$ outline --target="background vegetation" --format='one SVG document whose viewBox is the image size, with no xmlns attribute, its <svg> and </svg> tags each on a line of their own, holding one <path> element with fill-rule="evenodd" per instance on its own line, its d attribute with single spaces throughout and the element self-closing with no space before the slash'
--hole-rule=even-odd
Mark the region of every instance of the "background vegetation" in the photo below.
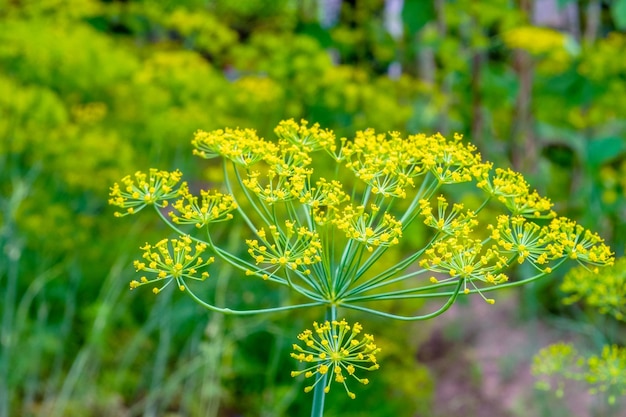
<svg viewBox="0 0 626 417">
<path fill-rule="evenodd" d="M 485 158 L 522 171 L 533 186 L 553 199 L 559 212 L 600 233 L 621 257 L 626 246 L 626 59 L 626 1 L 452 0 L 357 1 L 273 0 L 100 1 L 96 0 L 0 0 L 0 416 L 164 416 L 254 416 L 307 415 L 309 400 L 287 372 L 292 335 L 306 327 L 307 317 L 272 316 L 241 320 L 207 313 L 181 297 L 127 291 L 139 242 L 162 236 L 163 229 L 147 217 L 134 223 L 115 220 L 106 204 L 109 186 L 124 175 L 153 166 L 210 181 L 213 168 L 192 158 L 189 143 L 194 130 L 250 126 L 269 139 L 279 119 L 304 118 L 347 137 L 367 126 L 382 131 L 462 133 L 479 147 Z M 601 356 L 603 346 L 623 347 L 626 285 L 620 262 L 607 291 L 576 274 L 562 282 L 557 278 L 524 291 L 517 318 L 555 322 L 572 334 L 581 357 Z M 385 366 L 356 408 L 340 396 L 329 401 L 328 416 L 436 416 L 435 389 L 440 380 L 415 358 L 429 331 L 418 325 L 378 323 Z M 217 297 L 232 303 L 270 303 L 275 295 L 222 269 L 211 272 L 229 277 L 228 286 L 214 288 Z M 613 404 L 602 412 L 617 412 L 625 381 L 611 381 Z M 236 228 L 226 239 L 237 244 Z"/>
</svg>

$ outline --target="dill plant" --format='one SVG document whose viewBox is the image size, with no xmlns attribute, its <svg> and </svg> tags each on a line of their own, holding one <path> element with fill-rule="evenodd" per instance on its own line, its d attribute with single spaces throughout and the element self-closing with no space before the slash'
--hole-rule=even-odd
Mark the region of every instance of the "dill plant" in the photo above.
<svg viewBox="0 0 626 417">
<path fill-rule="evenodd" d="M 156 294 L 172 283 L 208 310 L 229 314 L 254 314 L 303 309 L 318 309 L 321 320 L 297 336 L 291 356 L 303 365 L 291 375 L 312 381 L 304 389 L 313 392 L 312 416 L 323 416 L 324 396 L 335 382 L 353 399 L 352 384 L 368 384 L 367 373 L 379 368 L 376 356 L 380 351 L 372 334 L 364 333 L 362 324 L 347 321 L 351 311 L 408 321 L 431 319 L 447 311 L 459 297 L 476 294 L 492 305 L 496 301 L 487 294 L 496 289 L 521 285 L 547 276 L 569 259 L 593 271 L 613 262 L 613 254 L 598 235 L 555 213 L 549 200 L 532 190 L 521 174 L 482 161 L 474 146 L 464 142 L 458 134 L 449 140 L 438 134 L 430 136 L 420 134 L 403 137 L 397 131 L 382 135 L 370 129 L 358 132 L 352 140 L 337 139 L 332 131 L 302 121 L 286 120 L 275 127 L 276 141 L 261 139 L 253 129 L 222 129 L 209 132 L 197 131 L 192 141 L 194 155 L 206 159 L 221 158 L 224 183 L 218 188 L 193 194 L 179 171 L 169 172 L 155 169 L 123 178 L 111 188 L 110 204 L 118 207 L 117 216 L 127 216 L 149 207 L 181 237 L 143 246 L 144 257 L 133 264 L 142 277 L 130 283 L 131 289 L 149 285 Z M 215 261 L 231 264 L 247 279 L 259 279 L 288 288 L 296 294 L 291 302 L 269 308 L 235 310 L 208 301 L 189 283 L 210 279 L 204 268 Z M 244 240 L 249 257 L 229 252 L 214 238 L 216 223 L 230 221 L 238 215 L 250 231 Z M 440 307 L 422 314 L 401 316 L 384 310 L 384 300 L 411 300 L 440 298 Z M 473 185 L 484 197 L 482 204 L 471 209 L 450 199 L 461 182 Z M 506 273 L 511 266 L 528 262 L 536 273 L 519 280 L 510 280 Z M 374 267 L 393 248 L 401 247 L 404 254 L 398 262 L 381 270 Z M 407 235 L 423 235 L 426 243 L 417 248 L 400 245 Z M 501 213 L 485 222 L 479 214 L 486 206 Z"/>
<path fill-rule="evenodd" d="M 602 345 L 601 351 L 593 351 L 589 348 L 578 350 L 573 342 L 558 342 L 542 348 L 534 357 L 532 371 L 537 380 L 537 388 L 548 391 L 554 390 L 557 397 L 564 397 L 566 381 L 578 381 L 587 386 L 589 394 L 605 398 L 608 406 L 617 409 L 619 405 L 618 399 L 623 399 L 626 395 L 626 348 L 620 344 L 620 325 L 626 321 L 626 258 L 621 257 L 612 266 L 603 269 L 599 275 L 582 267 L 573 268 L 567 272 L 560 287 L 565 296 L 561 302 L 566 305 L 579 304 L 584 314 L 583 318 L 594 324 L 599 328 L 594 341 L 596 345 Z M 602 323 L 601 327 L 595 323 Z"/>
</svg>

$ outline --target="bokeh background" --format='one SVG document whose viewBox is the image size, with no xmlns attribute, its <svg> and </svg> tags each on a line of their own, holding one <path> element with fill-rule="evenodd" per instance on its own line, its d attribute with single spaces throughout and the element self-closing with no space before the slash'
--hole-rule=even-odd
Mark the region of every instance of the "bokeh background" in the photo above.
<svg viewBox="0 0 626 417">
<path fill-rule="evenodd" d="M 153 167 L 166 170 L 180 169 L 189 178 L 206 181 L 214 167 L 191 156 L 192 132 L 227 127 L 252 127 L 268 139 L 280 119 L 303 118 L 350 138 L 358 129 L 451 134 L 458 131 L 478 146 L 485 159 L 523 172 L 530 184 L 553 200 L 557 211 L 600 233 L 621 257 L 626 242 L 626 0 L 242 0 L 119 1 L 105 0 L 0 0 L 0 416 L 308 416 L 311 398 L 302 392 L 302 382 L 289 377 L 292 338 L 315 318 L 278 315 L 242 319 L 207 313 L 179 294 L 127 291 L 141 243 L 158 239 L 169 232 L 150 215 L 116 220 L 107 204 L 109 187 L 124 175 Z M 564 339 L 591 353 L 609 343 L 624 346 L 622 321 L 598 312 L 581 300 L 564 305 L 561 275 L 502 297 L 494 308 L 468 301 L 433 323 L 371 323 L 384 355 L 382 368 L 355 401 L 330 393 L 327 416 L 560 416 L 619 415 L 623 398 L 612 405 L 574 385 L 571 397 L 536 390 L 530 370 L 533 355 L 548 343 Z M 281 297 L 221 266 L 212 269 L 226 284 L 211 289 L 219 301 L 234 307 L 273 305 Z M 224 244 L 239 247 L 236 225 Z M 623 309 L 626 284 L 613 291 Z M 420 306 L 392 305 L 394 311 L 412 311 Z"/>
</svg>

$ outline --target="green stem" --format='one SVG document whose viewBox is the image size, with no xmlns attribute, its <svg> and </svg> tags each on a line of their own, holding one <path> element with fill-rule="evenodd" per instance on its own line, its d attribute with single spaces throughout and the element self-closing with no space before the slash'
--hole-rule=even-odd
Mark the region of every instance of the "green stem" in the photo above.
<svg viewBox="0 0 626 417">
<path fill-rule="evenodd" d="M 316 302 L 293 305 L 282 306 L 280 307 L 246 310 L 235 310 L 228 308 L 221 308 L 208 303 L 202 300 L 186 285 L 185 292 L 196 302 L 203 307 L 209 310 L 225 314 L 242 315 L 252 315 L 264 313 L 273 313 L 292 310 L 315 307 L 325 304 L 322 302 Z M 180 280 L 184 283 L 184 280 Z"/>
<path fill-rule="evenodd" d="M 252 197 L 247 187 L 243 183 L 241 176 L 237 168 L 236 164 L 233 163 L 233 170 L 239 186 L 246 197 L 250 205 L 263 221 L 268 225 L 273 224 L 268 218 L 270 215 L 265 205 L 260 206 L 264 209 L 261 210 Z M 245 212 L 239 203 L 237 210 L 244 219 L 252 231 L 256 233 L 257 229 Z M 231 195 L 235 198 L 235 194 L 229 178 L 226 163 L 224 161 L 224 177 L 227 188 Z"/>
<path fill-rule="evenodd" d="M 323 417 L 324 409 L 325 392 L 324 390 L 327 384 L 328 373 L 323 375 L 321 380 L 316 383 L 313 393 L 313 401 L 312 406 L 311 417 Z M 331 321 L 336 320 L 337 316 L 337 311 L 336 306 L 332 305 L 332 306 L 327 307 L 325 315 L 325 320 Z"/>
<path fill-rule="evenodd" d="M 431 319 L 447 311 L 455 302 L 458 296 L 464 280 L 459 280 L 454 291 L 450 293 L 449 298 L 445 304 L 437 310 L 429 314 L 414 316 L 403 316 L 387 313 L 361 306 L 349 304 L 342 304 L 347 308 L 361 311 L 373 314 L 379 316 L 404 321 L 415 321 Z"/>
</svg>

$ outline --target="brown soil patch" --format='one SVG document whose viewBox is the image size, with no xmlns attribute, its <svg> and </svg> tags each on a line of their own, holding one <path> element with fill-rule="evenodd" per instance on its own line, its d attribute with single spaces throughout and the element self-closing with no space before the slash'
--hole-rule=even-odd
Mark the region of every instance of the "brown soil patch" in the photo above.
<svg viewBox="0 0 626 417">
<path fill-rule="evenodd" d="M 428 366 L 435 381 L 435 395 L 431 417 L 626 417 L 626 410 L 608 410 L 604 403 L 597 404 L 599 399 L 588 394 L 585 388 L 571 384 L 566 385 L 565 398 L 557 399 L 553 392 L 543 392 L 535 388 L 535 379 L 531 374 L 532 357 L 542 348 L 557 341 L 570 339 L 573 337 L 547 323 L 519 320 L 517 293 L 499 293 L 496 305 L 489 305 L 479 297 L 470 297 L 467 303 L 458 303 L 443 315 L 430 322 L 432 327 L 429 338 L 421 345 L 417 359 Z"/>
</svg>

